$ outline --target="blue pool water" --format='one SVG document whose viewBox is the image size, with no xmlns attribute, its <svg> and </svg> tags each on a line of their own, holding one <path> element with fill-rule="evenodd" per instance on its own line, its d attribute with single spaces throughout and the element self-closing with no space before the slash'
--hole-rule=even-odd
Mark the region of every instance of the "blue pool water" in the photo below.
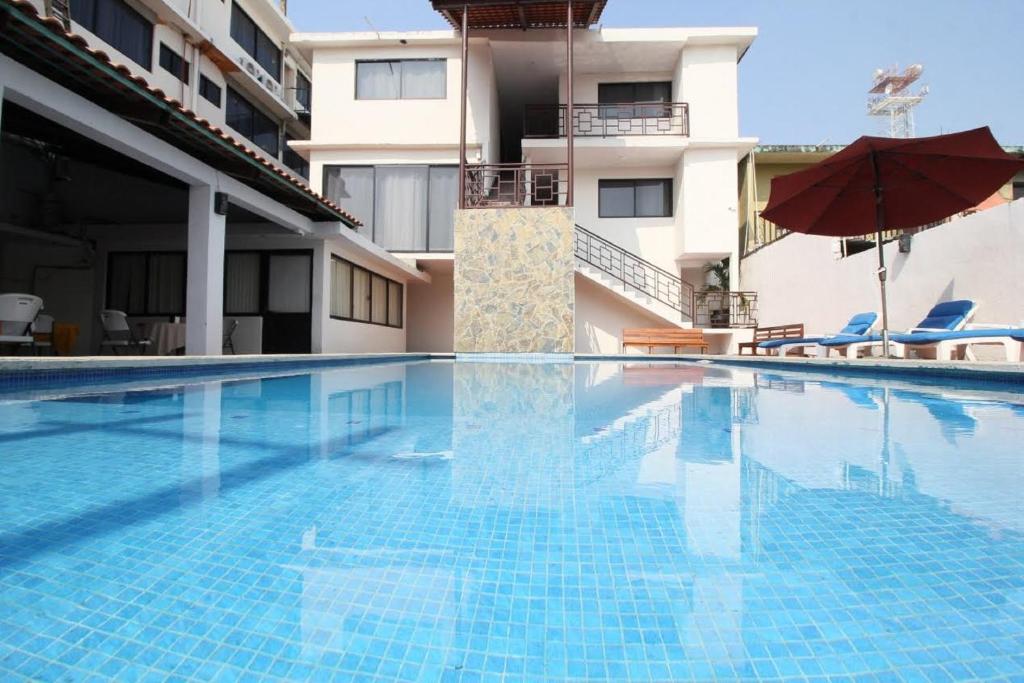
<svg viewBox="0 0 1024 683">
<path fill-rule="evenodd" d="M 173 385 L 169 379 L 70 391 L 24 389 L 0 393 L 0 680 L 257 680 L 732 680 L 740 678 L 811 680 L 1024 680 L 1024 396 L 986 390 L 680 364 L 418 362 Z"/>
</svg>

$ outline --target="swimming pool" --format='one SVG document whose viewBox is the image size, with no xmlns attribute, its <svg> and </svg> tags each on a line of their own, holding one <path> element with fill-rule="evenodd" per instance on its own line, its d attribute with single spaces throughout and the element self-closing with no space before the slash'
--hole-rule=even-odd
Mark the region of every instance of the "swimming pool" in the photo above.
<svg viewBox="0 0 1024 683">
<path fill-rule="evenodd" d="M 8 391 L 0 399 L 0 678 L 227 679 L 235 678 L 433 680 L 543 679 L 682 680 L 757 678 L 896 680 L 1017 679 L 1024 677 L 1024 395 L 1003 391 L 692 364 L 430 362 L 380 364 L 178 384 L 166 378 L 120 386 Z"/>
</svg>

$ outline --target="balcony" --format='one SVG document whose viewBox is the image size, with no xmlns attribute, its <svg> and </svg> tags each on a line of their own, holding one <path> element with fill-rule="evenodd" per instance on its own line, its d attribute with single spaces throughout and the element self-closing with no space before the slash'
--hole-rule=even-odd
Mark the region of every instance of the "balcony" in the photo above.
<svg viewBox="0 0 1024 683">
<path fill-rule="evenodd" d="M 641 102 L 624 104 L 573 104 L 573 136 L 584 138 L 598 138 L 640 136 L 689 136 L 688 103 Z M 524 111 L 523 138 L 542 139 L 564 138 L 566 134 L 565 124 L 567 104 L 539 104 L 526 106 Z"/>
<path fill-rule="evenodd" d="M 749 328 L 757 326 L 757 293 L 749 291 L 735 291 L 705 290 L 694 293 L 694 326 L 702 328 Z"/>
<path fill-rule="evenodd" d="M 567 206 L 568 202 L 569 176 L 567 163 L 553 164 L 467 164 L 465 168 L 464 195 L 463 208 L 476 208 L 541 207 Z"/>
</svg>

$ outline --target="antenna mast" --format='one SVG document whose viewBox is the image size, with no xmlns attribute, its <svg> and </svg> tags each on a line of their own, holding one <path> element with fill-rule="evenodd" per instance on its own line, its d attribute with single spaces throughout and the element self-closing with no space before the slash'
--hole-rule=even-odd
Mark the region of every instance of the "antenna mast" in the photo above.
<svg viewBox="0 0 1024 683">
<path fill-rule="evenodd" d="M 895 138 L 907 138 L 915 136 L 914 108 L 921 103 L 929 91 L 928 86 L 923 86 L 915 92 L 911 91 L 911 87 L 921 76 L 924 67 L 920 63 L 907 67 L 901 74 L 896 66 L 888 69 L 877 69 L 873 75 L 873 83 L 868 92 L 868 115 L 887 118 L 887 136 Z"/>
</svg>

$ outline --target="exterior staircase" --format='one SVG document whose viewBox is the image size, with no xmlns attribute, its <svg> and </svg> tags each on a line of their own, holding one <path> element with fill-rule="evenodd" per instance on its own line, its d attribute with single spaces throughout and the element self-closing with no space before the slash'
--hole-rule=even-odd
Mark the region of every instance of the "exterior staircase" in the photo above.
<svg viewBox="0 0 1024 683">
<path fill-rule="evenodd" d="M 676 276 L 584 228 L 576 224 L 574 246 L 576 261 L 576 271 L 585 277 L 613 292 L 628 302 L 665 321 L 680 328 L 693 327 L 694 297 L 693 287 Z"/>
</svg>

